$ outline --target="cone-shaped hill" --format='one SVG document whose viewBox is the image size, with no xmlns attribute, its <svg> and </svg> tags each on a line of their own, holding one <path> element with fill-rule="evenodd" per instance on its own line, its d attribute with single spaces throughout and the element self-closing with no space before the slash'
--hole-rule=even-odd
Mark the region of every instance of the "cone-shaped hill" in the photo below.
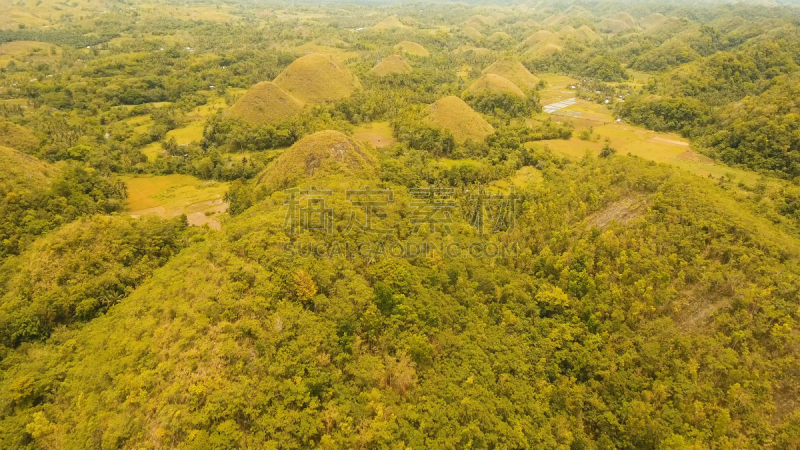
<svg viewBox="0 0 800 450">
<path fill-rule="evenodd" d="M 425 57 L 429 56 L 429 52 L 421 45 L 415 42 L 409 41 L 403 41 L 394 46 L 394 50 L 399 52 L 404 53 L 411 55 Z"/>
<path fill-rule="evenodd" d="M 565 22 L 568 18 L 566 15 L 559 13 L 549 17 L 542 22 L 542 25 L 548 27 L 555 27 Z"/>
<path fill-rule="evenodd" d="M 261 82 L 252 87 L 228 109 L 227 116 L 239 118 L 249 123 L 258 125 L 283 120 L 293 116 L 302 110 L 304 104 L 283 90 L 272 82 Z"/>
<path fill-rule="evenodd" d="M 376 31 L 382 31 L 394 29 L 398 29 L 409 28 L 401 22 L 396 16 L 391 16 L 384 19 L 373 26 L 372 29 Z"/>
<path fill-rule="evenodd" d="M 517 41 L 510 35 L 504 32 L 499 32 L 499 31 L 491 34 L 487 39 L 488 42 L 495 44 L 515 44 Z"/>
<path fill-rule="evenodd" d="M 258 177 L 257 187 L 272 192 L 295 186 L 304 178 L 317 177 L 338 173 L 348 178 L 368 178 L 373 175 L 377 164 L 376 160 L 363 146 L 339 131 L 328 130 L 315 133 L 305 137 L 297 142 L 284 152 L 266 169 Z"/>
<path fill-rule="evenodd" d="M 322 103 L 348 97 L 356 90 L 362 88 L 358 78 L 349 71 L 343 63 L 333 56 L 314 53 L 301 57 L 288 66 L 274 81 L 275 85 L 302 102 L 307 103 Z"/>
<path fill-rule="evenodd" d="M 660 13 L 652 13 L 640 21 L 643 28 L 647 29 L 657 25 L 665 21 L 666 17 Z"/>
<path fill-rule="evenodd" d="M 539 81 L 539 79 L 528 71 L 528 69 L 518 61 L 506 59 L 500 59 L 482 71 L 483 74 L 493 74 L 504 78 L 510 81 L 523 91 L 535 88 Z"/>
<path fill-rule="evenodd" d="M 597 41 L 603 39 L 592 30 L 592 29 L 585 25 L 581 25 L 576 31 L 576 36 L 579 41 L 586 43 L 593 43 Z"/>
<path fill-rule="evenodd" d="M 479 78 L 464 91 L 464 96 L 478 96 L 488 94 L 509 94 L 516 97 L 525 98 L 525 93 L 519 87 L 509 80 L 501 76 L 494 74 L 485 74 Z"/>
<path fill-rule="evenodd" d="M 557 42 L 559 37 L 554 33 L 550 31 L 546 30 L 540 30 L 528 37 L 521 45 L 522 48 L 529 48 L 546 43 L 553 42 Z"/>
<path fill-rule="evenodd" d="M 465 27 L 463 31 L 464 35 L 474 40 L 480 40 L 483 38 L 483 34 L 480 31 L 473 27 Z"/>
<path fill-rule="evenodd" d="M 439 127 L 443 129 L 449 129 L 457 141 L 462 142 L 470 139 L 478 141 L 482 140 L 495 130 L 480 114 L 476 112 L 461 99 L 455 96 L 449 96 L 441 99 L 430 105 L 429 114 L 425 119 L 431 124 Z"/>
<path fill-rule="evenodd" d="M 370 70 L 374 75 L 381 76 L 381 77 L 393 74 L 407 74 L 412 72 L 413 70 L 409 63 L 399 55 L 391 55 L 383 60 Z"/>
</svg>

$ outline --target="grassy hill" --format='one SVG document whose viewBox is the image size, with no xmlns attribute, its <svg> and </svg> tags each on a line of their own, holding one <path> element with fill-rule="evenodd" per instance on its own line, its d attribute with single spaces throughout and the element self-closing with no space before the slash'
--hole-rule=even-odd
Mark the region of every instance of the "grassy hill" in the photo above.
<svg viewBox="0 0 800 450">
<path fill-rule="evenodd" d="M 279 156 L 268 168 L 257 177 L 257 187 L 270 193 L 297 185 L 301 180 L 333 172 L 342 174 L 349 178 L 364 178 L 374 172 L 376 164 L 376 160 L 362 145 L 340 132 L 328 130 L 315 133 L 305 137 L 293 145 Z"/>
<path fill-rule="evenodd" d="M 448 96 L 437 101 L 430 106 L 430 113 L 425 119 L 430 123 L 443 129 L 449 129 L 457 141 L 463 142 L 468 139 L 480 141 L 493 132 L 494 128 L 484 119 L 460 98 L 453 96 Z"/>
<path fill-rule="evenodd" d="M 602 39 L 602 38 L 589 27 L 585 25 L 581 25 L 576 31 L 576 39 L 584 43 L 588 44 L 592 44 Z"/>
<path fill-rule="evenodd" d="M 517 43 L 516 39 L 507 33 L 498 31 L 491 34 L 486 40 L 490 43 L 497 45 L 504 46 L 511 46 Z"/>
<path fill-rule="evenodd" d="M 509 80 L 501 76 L 494 74 L 485 74 L 479 78 L 474 82 L 465 90 L 464 95 L 477 96 L 487 94 L 508 94 L 515 97 L 524 98 L 525 94 L 522 90 Z"/>
<path fill-rule="evenodd" d="M 473 27 L 465 27 L 463 30 L 464 35 L 476 41 L 482 40 L 484 36 L 483 35 L 479 30 Z"/>
<path fill-rule="evenodd" d="M 558 36 L 551 31 L 547 30 L 539 30 L 531 35 L 519 46 L 523 49 L 529 49 L 533 47 L 547 43 L 554 42 L 558 42 Z"/>
<path fill-rule="evenodd" d="M 283 120 L 293 116 L 300 112 L 303 107 L 302 103 L 272 82 L 262 82 L 253 86 L 228 109 L 226 114 L 231 117 L 236 117 L 253 124 L 263 124 Z"/>
<path fill-rule="evenodd" d="M 406 74 L 411 73 L 413 69 L 410 64 L 398 55 L 391 55 L 383 60 L 370 70 L 371 72 L 378 76 L 385 76 L 393 74 Z"/>
<path fill-rule="evenodd" d="M 485 27 L 493 26 L 497 21 L 496 19 L 490 16 L 480 15 L 476 15 L 465 21 L 465 26 L 474 28 L 479 30 Z"/>
<path fill-rule="evenodd" d="M 343 63 L 333 56 L 320 54 L 310 54 L 297 59 L 275 78 L 274 85 L 278 87 L 295 98 L 305 103 L 321 103 L 348 97 L 354 92 L 361 87 L 360 81 L 345 67 Z"/>
<path fill-rule="evenodd" d="M 403 29 L 408 27 L 399 20 L 397 16 L 391 16 L 382 20 L 373 26 L 372 29 L 376 31 L 382 31 L 396 29 Z"/>
<path fill-rule="evenodd" d="M 518 87 L 523 90 L 534 89 L 539 82 L 539 79 L 528 71 L 528 69 L 517 60 L 506 59 L 502 59 L 495 62 L 481 72 L 484 74 L 493 74 L 504 78 L 512 82 Z"/>
<path fill-rule="evenodd" d="M 564 53 L 564 48 L 563 46 L 553 42 L 549 42 L 537 46 L 530 49 L 524 53 L 524 56 L 535 59 L 544 59 L 560 53 Z"/>
<path fill-rule="evenodd" d="M 417 43 L 410 41 L 403 41 L 394 46 L 394 50 L 400 52 L 415 56 L 426 57 L 431 54 L 421 45 Z"/>
</svg>

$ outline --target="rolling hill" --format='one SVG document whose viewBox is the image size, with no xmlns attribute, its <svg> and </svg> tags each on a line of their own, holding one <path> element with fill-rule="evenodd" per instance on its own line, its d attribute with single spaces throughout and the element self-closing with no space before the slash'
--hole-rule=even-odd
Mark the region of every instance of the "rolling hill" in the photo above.
<svg viewBox="0 0 800 450">
<path fill-rule="evenodd" d="M 385 76 L 393 74 L 406 74 L 411 73 L 413 69 L 410 64 L 398 55 L 391 55 L 383 60 L 370 70 L 370 72 L 378 76 Z"/>
<path fill-rule="evenodd" d="M 528 69 L 517 60 L 509 59 L 502 59 L 495 62 L 481 72 L 484 74 L 494 74 L 509 80 L 522 90 L 534 89 L 539 82 L 539 79 L 528 71 Z"/>
<path fill-rule="evenodd" d="M 278 87 L 295 98 L 305 103 L 322 103 L 347 97 L 361 87 L 360 81 L 335 56 L 319 54 L 310 54 L 297 59 L 275 78 L 274 85 Z"/>
<path fill-rule="evenodd" d="M 259 125 L 284 120 L 297 114 L 304 108 L 302 103 L 272 82 L 262 82 L 253 86 L 228 109 L 226 115 L 238 118 L 250 123 Z"/>
<path fill-rule="evenodd" d="M 305 137 L 285 151 L 263 172 L 257 178 L 256 187 L 271 192 L 296 186 L 303 179 L 334 173 L 342 175 L 349 179 L 368 177 L 373 174 L 377 164 L 376 160 L 362 145 L 340 132 L 328 130 L 315 133 Z"/>
<path fill-rule="evenodd" d="M 426 57 L 430 55 L 427 49 L 426 49 L 421 45 L 415 42 L 409 41 L 402 41 L 393 47 L 395 51 L 415 56 Z"/>
<path fill-rule="evenodd" d="M 429 106 L 430 112 L 426 119 L 430 123 L 443 129 L 449 129 L 457 141 L 463 142 L 469 139 L 479 141 L 483 139 L 495 130 L 492 126 L 460 98 L 453 96 L 449 96 L 441 99 Z"/>
<path fill-rule="evenodd" d="M 524 98 L 525 94 L 519 87 L 509 80 L 501 76 L 491 73 L 483 75 L 474 82 L 465 90 L 463 95 L 473 96 L 477 96 L 485 94 L 508 94 L 515 97 Z"/>
</svg>

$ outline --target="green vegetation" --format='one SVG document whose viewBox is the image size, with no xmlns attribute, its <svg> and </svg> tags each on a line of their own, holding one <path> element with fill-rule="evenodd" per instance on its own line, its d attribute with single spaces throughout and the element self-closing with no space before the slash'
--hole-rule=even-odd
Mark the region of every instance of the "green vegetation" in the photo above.
<svg viewBox="0 0 800 450">
<path fill-rule="evenodd" d="M 800 449 L 800 13 L 793 5 L 737 3 L 388 3 L 72 1 L 40 0 L 0 3 L 0 449 L 306 449 Z"/>
</svg>

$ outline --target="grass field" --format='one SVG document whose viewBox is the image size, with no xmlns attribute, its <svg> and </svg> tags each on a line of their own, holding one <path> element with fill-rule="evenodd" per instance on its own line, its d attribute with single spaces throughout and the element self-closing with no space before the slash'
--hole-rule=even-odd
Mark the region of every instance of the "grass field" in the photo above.
<svg viewBox="0 0 800 450">
<path fill-rule="evenodd" d="M 365 124 L 358 127 L 354 130 L 353 138 L 360 141 L 369 143 L 373 146 L 377 148 L 383 147 L 395 142 L 392 129 L 388 122 L 375 122 L 373 123 Z"/>
<path fill-rule="evenodd" d="M 10 42 L 0 45 L 0 68 L 5 68 L 13 59 L 19 62 L 36 63 L 49 63 L 57 61 L 61 57 L 63 50 L 59 47 L 53 44 L 33 41 L 17 41 L 15 42 Z"/>
<path fill-rule="evenodd" d="M 128 197 L 126 201 L 126 211 L 136 217 L 144 215 L 156 215 L 166 218 L 175 217 L 185 213 L 191 225 L 207 224 L 213 228 L 219 228 L 220 223 L 213 217 L 227 210 L 227 204 L 222 200 L 228 188 L 228 183 L 213 181 L 205 181 L 186 175 L 173 174 L 164 176 L 126 176 L 120 177 L 126 184 L 128 188 Z"/>
<path fill-rule="evenodd" d="M 143 134 L 147 132 L 154 123 L 149 114 L 147 115 L 137 116 L 126 119 L 121 121 L 131 127 L 135 133 L 139 134 Z"/>
<path fill-rule="evenodd" d="M 203 132 L 205 125 L 205 119 L 192 121 L 184 127 L 172 130 L 167 133 L 166 138 L 175 138 L 178 145 L 184 145 L 202 140 L 203 136 Z"/>
<path fill-rule="evenodd" d="M 692 149 L 689 141 L 673 133 L 659 133 L 626 123 L 617 123 L 610 109 L 602 105 L 578 99 L 576 104 L 562 109 L 553 114 L 542 113 L 534 116 L 529 122 L 549 119 L 572 123 L 576 129 L 571 140 L 553 140 L 531 143 L 527 145 L 545 145 L 552 150 L 574 160 L 584 157 L 587 153 L 593 156 L 599 155 L 606 138 L 610 139 L 610 144 L 619 154 L 636 156 L 659 163 L 665 163 L 679 167 L 700 176 L 718 178 L 732 175 L 737 182 L 742 182 L 750 186 L 755 185 L 759 177 L 756 173 L 719 164 Z M 578 80 L 565 76 L 545 74 L 540 77 L 549 83 L 540 94 L 543 105 L 574 97 L 574 92 L 567 88 Z M 580 131 L 592 126 L 592 137 L 589 141 L 578 139 Z M 646 74 L 634 73 L 634 79 L 640 82 L 646 79 Z"/>
<path fill-rule="evenodd" d="M 149 162 L 154 162 L 157 156 L 163 151 L 163 145 L 159 142 L 153 142 L 144 147 L 141 151 L 147 157 Z"/>
</svg>

